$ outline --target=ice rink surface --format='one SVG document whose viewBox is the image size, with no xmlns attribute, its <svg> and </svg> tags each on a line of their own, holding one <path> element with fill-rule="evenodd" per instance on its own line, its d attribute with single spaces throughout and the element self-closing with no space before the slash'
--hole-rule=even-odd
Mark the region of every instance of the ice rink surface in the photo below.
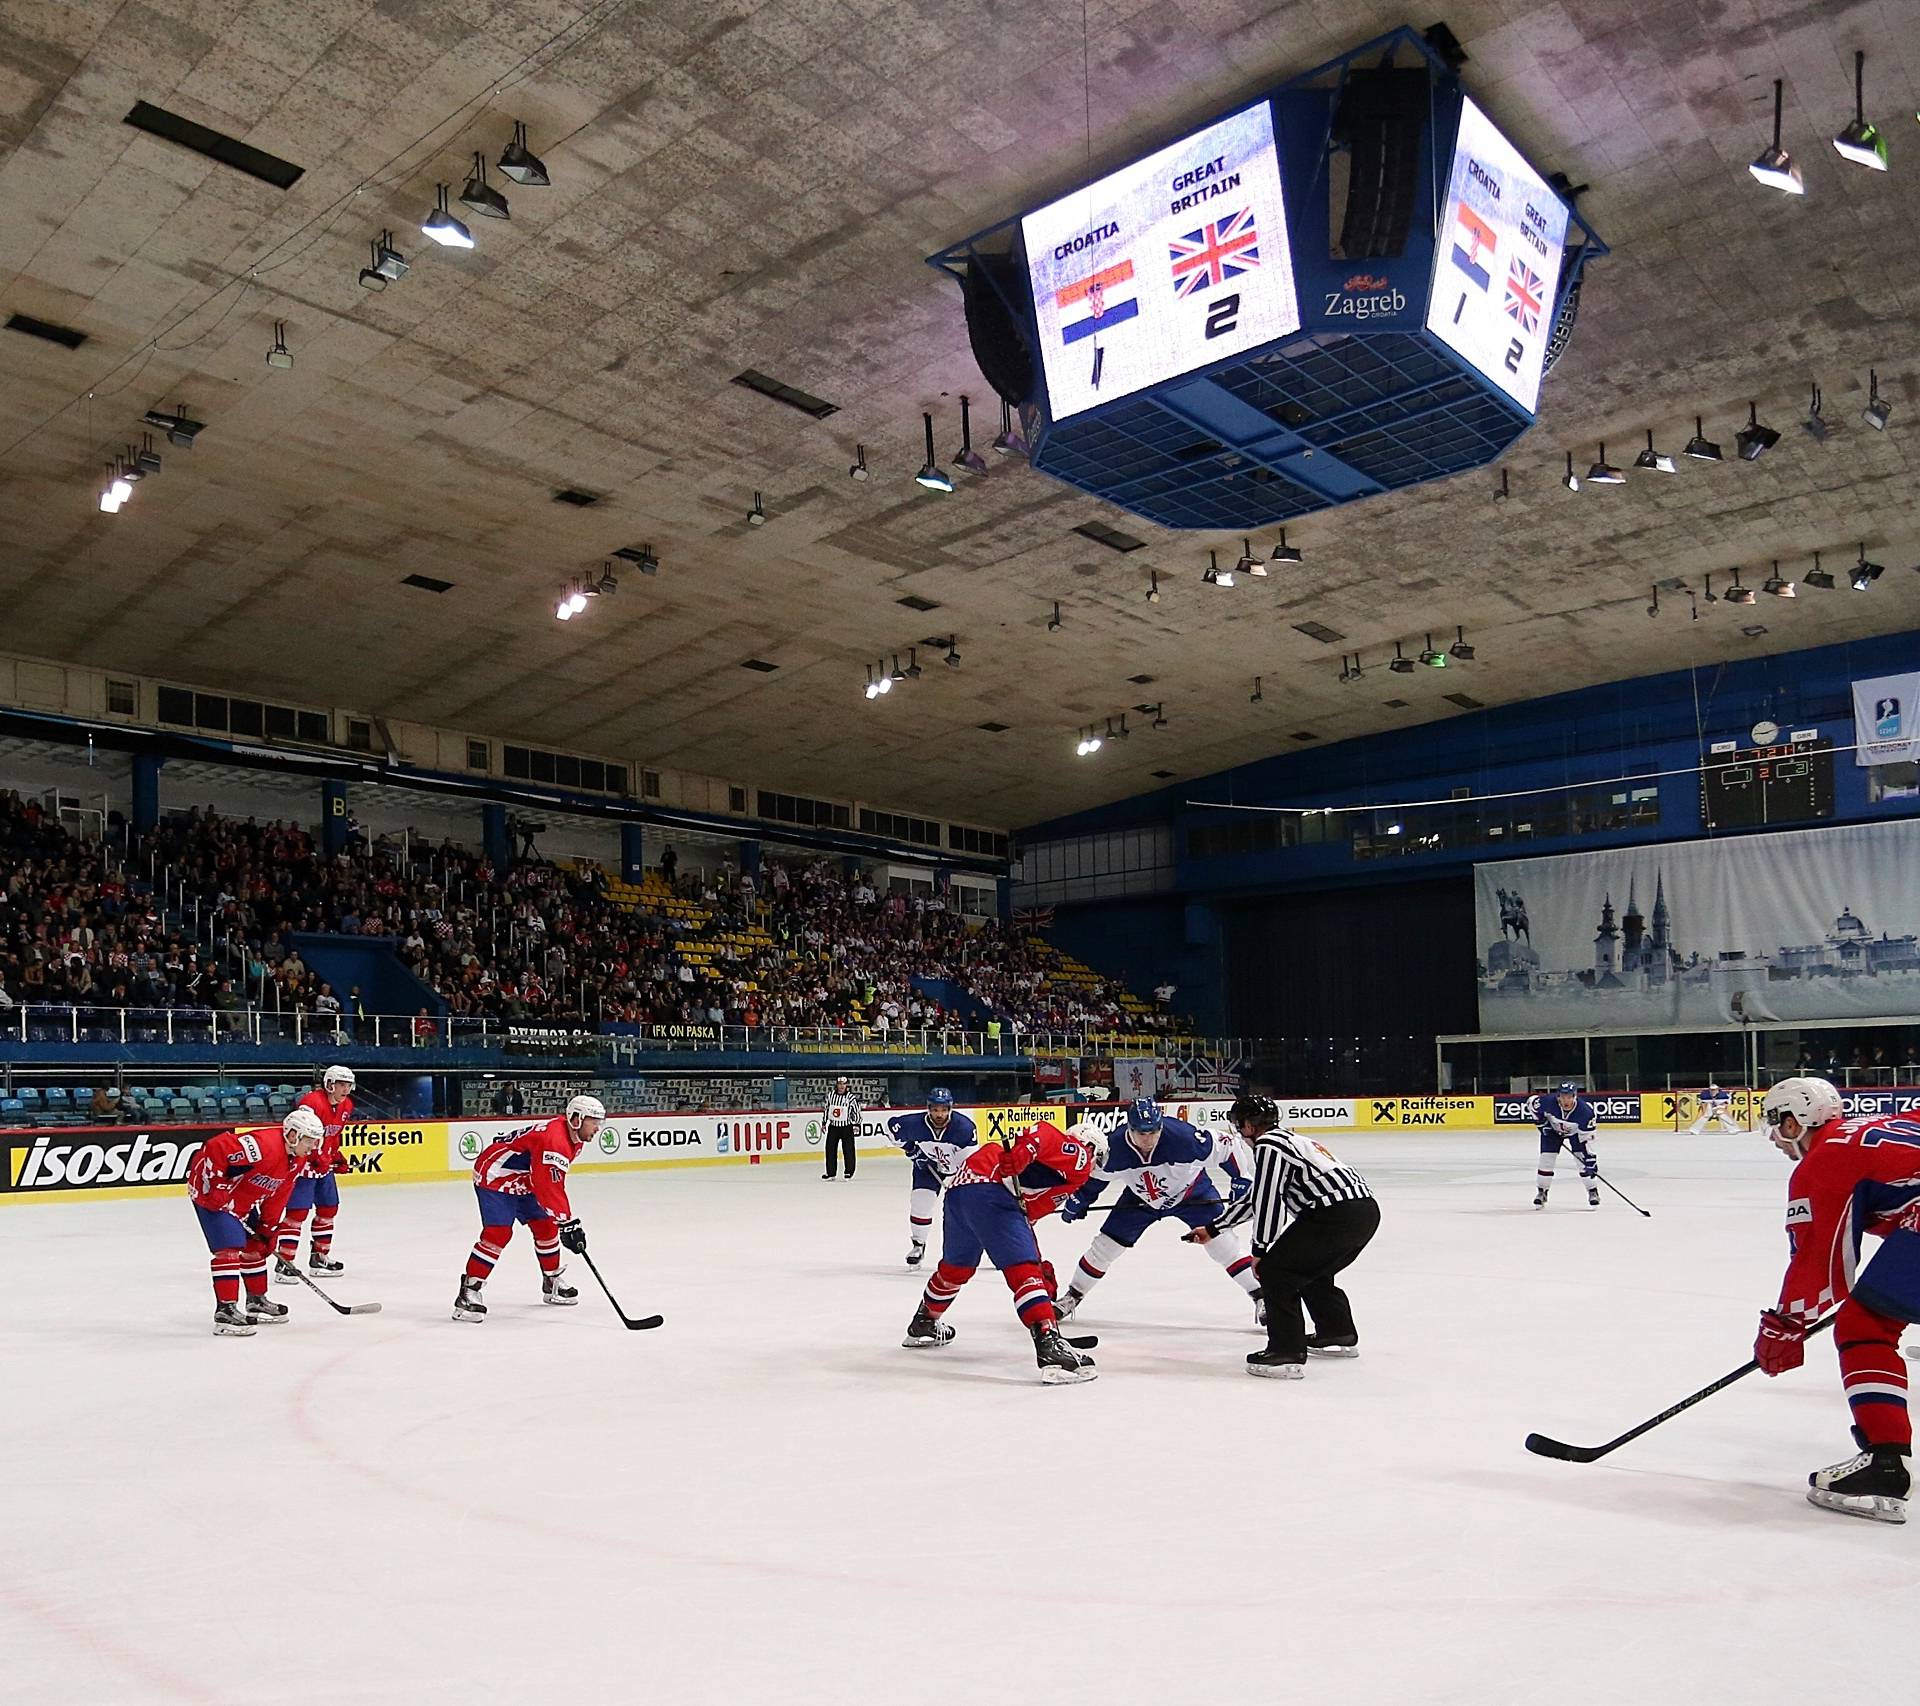
<svg viewBox="0 0 1920 1706">
<path fill-rule="evenodd" d="M 1334 1136 L 1383 1199 L 1383 1230 L 1350 1277 L 1364 1353 L 1292 1383 L 1248 1379 L 1241 1359 L 1259 1344 L 1244 1297 L 1204 1255 L 1160 1227 L 1110 1273 L 1072 1328 L 1101 1335 L 1095 1383 L 1043 1388 L 999 1277 L 984 1270 L 950 1313 L 959 1338 L 939 1353 L 898 1347 L 920 1285 L 904 1268 L 906 1175 L 899 1161 L 866 1161 L 851 1186 L 800 1164 L 578 1176 L 574 1194 L 600 1265 L 630 1313 L 665 1312 L 661 1331 L 622 1332 L 579 1263 L 580 1308 L 543 1308 L 524 1230 L 492 1281 L 484 1326 L 447 1318 L 476 1219 L 470 1188 L 452 1182 L 352 1191 L 341 1210 L 339 1297 L 383 1301 L 378 1317 L 335 1318 L 302 1288 L 274 1287 L 294 1318 L 245 1341 L 213 1338 L 205 1257 L 185 1200 L 14 1203 L 0 1210 L 0 1439 L 0 1700 L 24 1703 L 660 1702 L 931 1706 L 1251 1700 L 1468 1703 L 1785 1702 L 1881 1689 L 1916 1623 L 1920 1533 L 1820 1512 L 1803 1502 L 1805 1473 L 1851 1451 L 1830 1338 L 1782 1381 L 1754 1376 L 1601 1463 L 1583 1467 L 1525 1455 L 1527 1430 L 1598 1443 L 1743 1361 L 1780 1276 L 1785 1163 L 1759 1138 L 1601 1135 L 1602 1166 L 1656 1216 L 1643 1221 L 1610 1196 L 1591 1214 L 1564 1162 L 1551 1209 L 1531 1211 L 1531 1133 Z M 1046 1253 L 1065 1270 L 1098 1221 L 1044 1227 Z"/>
</svg>

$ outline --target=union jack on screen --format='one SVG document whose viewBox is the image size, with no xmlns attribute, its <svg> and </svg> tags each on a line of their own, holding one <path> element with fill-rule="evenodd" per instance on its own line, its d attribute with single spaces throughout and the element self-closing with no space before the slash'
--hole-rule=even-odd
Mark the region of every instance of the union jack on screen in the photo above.
<svg viewBox="0 0 1920 1706">
<path fill-rule="evenodd" d="M 1176 297 L 1185 297 L 1217 286 L 1259 266 L 1258 234 L 1252 209 L 1248 208 L 1211 222 L 1181 238 L 1170 239 L 1169 248 Z"/>
<path fill-rule="evenodd" d="M 1536 330 L 1541 310 L 1544 286 L 1541 278 L 1530 270 L 1521 259 L 1512 260 L 1505 295 L 1505 312 L 1519 323 L 1522 330 L 1530 333 Z"/>
</svg>

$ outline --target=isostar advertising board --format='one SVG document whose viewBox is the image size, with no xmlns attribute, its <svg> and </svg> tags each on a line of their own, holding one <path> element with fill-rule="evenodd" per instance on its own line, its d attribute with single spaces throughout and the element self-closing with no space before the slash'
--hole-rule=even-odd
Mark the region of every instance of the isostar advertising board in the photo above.
<svg viewBox="0 0 1920 1706">
<path fill-rule="evenodd" d="M 41 1129 L 4 1134 L 5 1168 L 0 1187 L 13 1192 L 81 1191 L 182 1186 L 194 1154 L 208 1138 L 236 1127 L 225 1123 L 179 1126 L 114 1126 Z M 437 1177 L 445 1175 L 446 1123 L 363 1122 L 351 1125 L 342 1133 L 343 1151 L 351 1163 L 350 1183 L 375 1182 L 397 1177 Z"/>
</svg>

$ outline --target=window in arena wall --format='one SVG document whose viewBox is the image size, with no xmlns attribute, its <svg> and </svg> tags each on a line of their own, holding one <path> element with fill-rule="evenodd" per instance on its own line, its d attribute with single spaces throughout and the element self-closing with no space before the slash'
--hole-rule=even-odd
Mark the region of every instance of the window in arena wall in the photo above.
<svg viewBox="0 0 1920 1706">
<path fill-rule="evenodd" d="M 106 710 L 110 715 L 137 716 L 137 685 L 132 681 L 108 677 L 106 684 Z"/>
<path fill-rule="evenodd" d="M 642 769 L 642 793 L 644 798 L 657 799 L 661 797 L 662 789 L 660 773 L 654 770 Z"/>
<path fill-rule="evenodd" d="M 373 745 L 371 724 L 369 720 L 349 718 L 346 724 L 346 744 L 350 750 L 370 752 Z"/>
<path fill-rule="evenodd" d="M 728 785 L 728 812 L 745 815 L 748 810 L 747 789 L 743 786 Z"/>
<path fill-rule="evenodd" d="M 488 771 L 491 765 L 489 745 L 485 740 L 470 738 L 466 740 L 466 763 L 469 770 Z"/>
</svg>

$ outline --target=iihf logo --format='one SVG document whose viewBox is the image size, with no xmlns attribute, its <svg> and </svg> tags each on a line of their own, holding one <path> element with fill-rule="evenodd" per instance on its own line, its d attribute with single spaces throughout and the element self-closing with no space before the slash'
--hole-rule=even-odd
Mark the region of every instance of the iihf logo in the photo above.
<svg viewBox="0 0 1920 1706">
<path fill-rule="evenodd" d="M 1893 696 L 1876 699 L 1874 731 L 1877 739 L 1899 739 L 1902 732 L 1902 710 L 1900 698 Z"/>
</svg>

